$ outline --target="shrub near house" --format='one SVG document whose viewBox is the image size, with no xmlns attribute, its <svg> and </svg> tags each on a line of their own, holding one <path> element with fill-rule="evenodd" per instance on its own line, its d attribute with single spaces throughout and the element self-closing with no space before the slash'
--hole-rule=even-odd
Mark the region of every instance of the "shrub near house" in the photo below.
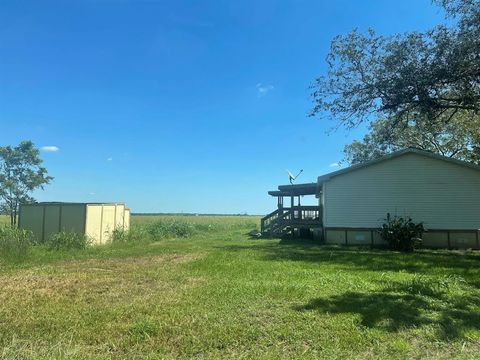
<svg viewBox="0 0 480 360">
<path fill-rule="evenodd" d="M 422 241 L 421 238 L 424 231 L 423 223 L 414 223 L 411 218 L 407 218 L 395 216 L 392 217 L 389 212 L 384 223 L 379 231 L 382 239 L 388 243 L 389 247 L 393 250 L 411 252 L 420 245 Z"/>
</svg>

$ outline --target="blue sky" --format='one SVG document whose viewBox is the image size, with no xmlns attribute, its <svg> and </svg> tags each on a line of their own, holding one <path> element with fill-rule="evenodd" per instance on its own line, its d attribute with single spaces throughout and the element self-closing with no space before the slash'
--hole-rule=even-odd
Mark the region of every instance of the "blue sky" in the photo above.
<svg viewBox="0 0 480 360">
<path fill-rule="evenodd" d="M 362 135 L 365 129 L 325 133 L 335 125 L 333 121 L 314 119 L 307 116 L 311 106 L 308 87 L 315 77 L 326 72 L 325 58 L 332 38 L 356 28 L 363 31 L 371 27 L 384 34 L 428 28 L 442 20 L 444 14 L 428 0 L 254 1 L 105 0 L 51 1 L 2 0 L 0 6 L 0 145 L 14 145 L 24 139 L 31 139 L 38 147 L 51 146 L 41 153 L 55 182 L 35 194 L 39 201 L 124 201 L 136 212 L 266 213 L 274 209 L 276 202 L 265 193 L 288 181 L 286 171 L 305 169 L 298 182 L 314 181 L 318 175 L 337 169 L 334 164 L 341 160 L 343 146 Z"/>
</svg>

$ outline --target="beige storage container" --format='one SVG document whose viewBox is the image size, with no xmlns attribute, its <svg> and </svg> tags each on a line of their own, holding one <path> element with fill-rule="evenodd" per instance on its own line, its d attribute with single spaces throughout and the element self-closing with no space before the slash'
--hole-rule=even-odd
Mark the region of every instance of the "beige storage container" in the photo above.
<svg viewBox="0 0 480 360">
<path fill-rule="evenodd" d="M 110 241 L 113 230 L 118 229 L 128 230 L 130 223 L 130 210 L 125 208 L 125 204 L 121 203 L 41 203 L 20 205 L 19 214 L 19 227 L 23 229 L 31 230 L 38 241 L 41 242 L 45 241 L 53 234 L 63 231 L 85 234 L 92 239 L 95 244 L 103 244 Z"/>
</svg>

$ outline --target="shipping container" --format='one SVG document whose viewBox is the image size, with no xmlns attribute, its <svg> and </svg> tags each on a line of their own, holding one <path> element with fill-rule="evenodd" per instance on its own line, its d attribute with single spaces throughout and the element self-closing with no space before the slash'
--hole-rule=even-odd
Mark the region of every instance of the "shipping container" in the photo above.
<svg viewBox="0 0 480 360">
<path fill-rule="evenodd" d="M 130 210 L 126 208 L 124 203 L 74 203 L 52 202 L 46 202 L 42 203 L 26 204 L 20 206 L 19 215 L 19 226 L 20 228 L 32 231 L 37 241 L 42 242 L 46 241 L 51 235 L 63 231 L 84 234 L 91 238 L 94 244 L 103 244 L 111 240 L 112 233 L 114 229 L 128 230 L 130 225 Z"/>
</svg>

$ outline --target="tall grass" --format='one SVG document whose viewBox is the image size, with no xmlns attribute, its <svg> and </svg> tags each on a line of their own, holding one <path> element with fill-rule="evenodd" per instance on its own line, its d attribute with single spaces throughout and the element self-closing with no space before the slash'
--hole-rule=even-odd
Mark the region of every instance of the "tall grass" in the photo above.
<svg viewBox="0 0 480 360">
<path fill-rule="evenodd" d="M 196 217 L 190 216 L 186 218 L 175 216 L 152 217 L 146 216 L 134 217 L 134 222 L 128 232 L 121 229 L 117 229 L 113 232 L 112 239 L 112 243 L 121 243 L 147 241 L 158 241 L 171 238 L 188 238 L 200 234 L 207 234 L 215 232 L 226 232 L 248 228 L 252 229 L 257 228 L 257 223 L 256 219 L 240 217 L 236 218 L 218 217 Z"/>
<path fill-rule="evenodd" d="M 92 241 L 86 235 L 73 232 L 67 232 L 63 231 L 58 233 L 53 234 L 46 240 L 45 245 L 51 250 L 81 250 L 85 249 L 91 245 Z"/>
<path fill-rule="evenodd" d="M 10 217 L 7 215 L 1 215 L 0 213 L 0 226 L 10 224 Z"/>
<path fill-rule="evenodd" d="M 258 227 L 258 217 L 197 216 L 180 217 L 176 216 L 133 216 L 130 230 L 116 229 L 111 236 L 111 241 L 113 245 L 155 242 L 167 239 L 184 239 L 196 236 L 207 237 L 214 233 L 227 234 L 233 232 L 244 233 L 246 229 L 253 229 Z M 44 242 L 38 243 L 31 232 L 0 224 L 0 259 L 11 261 L 20 262 L 27 258 L 30 251 L 35 254 L 50 257 L 47 253 L 42 250 L 76 252 L 91 247 L 93 241 L 84 235 L 71 232 L 60 232 L 51 236 Z M 31 250 L 33 245 L 35 249 Z"/>
<path fill-rule="evenodd" d="M 252 216 L 184 216 L 164 215 L 158 216 L 134 215 L 132 218 L 132 223 L 137 224 L 143 224 L 155 222 L 182 222 L 190 224 L 196 231 L 213 231 L 217 230 L 222 231 L 236 230 L 248 228 L 252 229 L 257 227 L 258 229 L 260 217 Z"/>
<path fill-rule="evenodd" d="M 8 225 L 0 226 L 0 257 L 4 260 L 12 262 L 19 262 L 25 259 L 28 255 L 30 248 L 34 244 L 34 239 L 33 235 L 30 231 L 14 228 Z"/>
<path fill-rule="evenodd" d="M 35 238 L 32 232 L 27 230 L 12 227 L 8 225 L 0 225 L 0 259 L 9 262 L 18 263 L 26 259 L 33 246 L 40 248 L 46 248 L 50 250 L 80 250 L 85 249 L 91 245 L 90 239 L 85 235 L 72 232 L 62 232 L 54 234 L 47 239 L 44 243 L 38 243 Z"/>
<path fill-rule="evenodd" d="M 185 238 L 191 236 L 195 233 L 195 227 L 190 222 L 174 220 L 173 221 L 165 220 L 158 220 L 153 222 L 146 222 L 139 224 L 135 224 L 131 226 L 130 230 L 126 231 L 122 229 L 116 229 L 112 235 L 112 243 L 140 242 L 143 241 L 157 241 L 169 238 Z"/>
</svg>

